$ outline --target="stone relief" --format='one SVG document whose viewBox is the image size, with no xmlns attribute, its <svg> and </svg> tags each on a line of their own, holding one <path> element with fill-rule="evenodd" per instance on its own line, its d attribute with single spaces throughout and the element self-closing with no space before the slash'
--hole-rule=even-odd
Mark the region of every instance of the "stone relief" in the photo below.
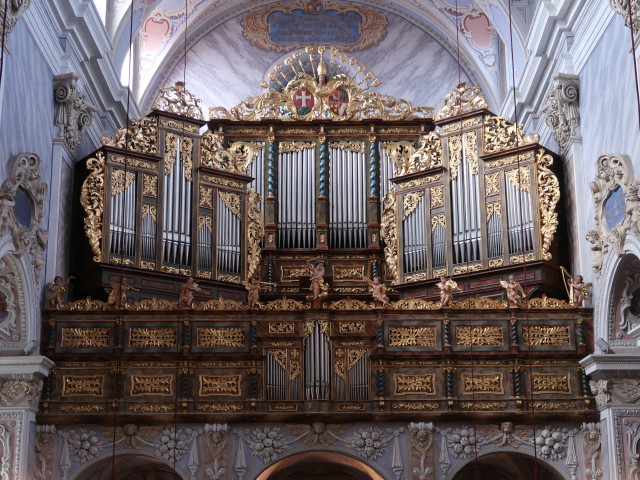
<svg viewBox="0 0 640 480">
<path fill-rule="evenodd" d="M 58 128 L 58 135 L 63 138 L 69 149 L 73 152 L 79 146 L 83 134 L 91 124 L 92 120 L 92 115 L 97 109 L 88 100 L 85 94 L 80 91 L 77 85 L 78 75 L 74 73 L 68 73 L 60 75 L 54 77 L 54 96 L 56 103 L 56 111 L 55 124 Z"/>
<path fill-rule="evenodd" d="M 7 35 L 11 32 L 20 17 L 31 5 L 31 0 L 13 0 L 10 2 L 4 2 L 0 3 L 0 25 L 3 25 Z M 8 7 L 6 13 L 5 11 L 4 6 Z"/>
<path fill-rule="evenodd" d="M 569 145 L 570 139 L 578 134 L 579 120 L 578 100 L 579 84 L 579 76 L 575 75 L 557 73 L 552 76 L 554 81 L 554 85 L 548 94 L 546 103 L 542 108 L 546 123 L 552 130 L 556 141 L 563 150 Z"/>
<path fill-rule="evenodd" d="M 585 474 L 586 480 L 596 480 L 604 475 L 600 465 L 601 434 L 598 423 L 583 423 L 581 427 L 582 433 L 583 446 L 585 461 Z"/>
<path fill-rule="evenodd" d="M 633 14 L 631 19 L 634 27 L 634 33 L 636 37 L 640 36 L 640 0 L 609 0 L 610 7 L 617 13 L 623 17 L 625 26 L 630 27 L 631 24 L 630 19 L 630 7 Z"/>
<path fill-rule="evenodd" d="M 0 376 L 0 407 L 12 407 L 19 406 L 37 408 L 43 383 L 42 378 L 35 378 L 31 375 L 25 374 L 13 374 L 9 375 L 4 375 Z"/>
<path fill-rule="evenodd" d="M 433 442 L 433 424 L 431 423 L 420 422 L 414 423 L 413 422 L 409 424 L 409 430 L 411 445 L 414 450 L 419 454 L 419 465 L 414 467 L 412 471 L 414 476 L 418 477 L 419 480 L 426 480 L 433 472 L 432 466 L 426 466 L 427 458 L 427 454 Z"/>
<path fill-rule="evenodd" d="M 43 217 L 47 186 L 41 179 L 40 172 L 40 158 L 34 153 L 23 153 L 9 159 L 6 168 L 6 178 L 0 189 L 0 236 L 10 235 L 15 249 L 12 253 L 18 257 L 26 253 L 31 254 L 31 262 L 34 268 L 35 282 L 39 282 L 40 272 L 45 264 L 44 253 L 47 243 L 47 231 L 39 227 Z M 16 195 L 26 195 L 30 205 L 31 214 L 27 217 L 23 216 L 19 219 L 15 212 L 16 202 Z"/>
<path fill-rule="evenodd" d="M 630 160 L 627 156 L 616 154 L 606 154 L 598 158 L 596 179 L 590 183 L 595 207 L 595 220 L 596 228 L 587 232 L 586 239 L 592 244 L 591 249 L 594 253 L 592 268 L 596 273 L 600 273 L 604 254 L 611 251 L 620 256 L 624 253 L 623 248 L 629 230 L 636 235 L 640 235 L 640 192 L 640 180 L 634 179 L 633 168 Z"/>
<path fill-rule="evenodd" d="M 623 332 L 627 333 L 640 323 L 640 273 L 635 273 L 626 277 L 620 305 L 620 328 Z"/>
</svg>

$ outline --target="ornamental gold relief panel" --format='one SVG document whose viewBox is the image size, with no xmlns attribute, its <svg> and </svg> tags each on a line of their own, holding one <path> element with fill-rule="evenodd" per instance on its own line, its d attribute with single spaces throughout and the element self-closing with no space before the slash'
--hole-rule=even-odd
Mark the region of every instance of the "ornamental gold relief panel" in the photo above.
<svg viewBox="0 0 640 480">
<path fill-rule="evenodd" d="M 172 374 L 153 375 L 137 374 L 130 374 L 129 379 L 130 388 L 129 391 L 131 397 L 150 396 L 172 396 L 174 393 L 174 378 Z"/>
<path fill-rule="evenodd" d="M 390 321 L 384 323 L 385 337 L 385 346 L 388 351 L 414 351 L 418 350 L 427 351 L 441 350 L 441 323 L 424 321 L 410 323 Z"/>
<path fill-rule="evenodd" d="M 83 397 L 87 396 L 94 397 L 101 397 L 104 393 L 104 375 L 62 375 L 62 397 L 68 397 L 79 396 Z"/>
<path fill-rule="evenodd" d="M 80 350 L 84 352 L 93 352 L 98 353 L 111 352 L 113 349 L 113 326 L 104 324 L 90 327 L 78 325 L 66 325 L 57 323 L 57 337 L 58 339 L 56 351 L 67 351 Z"/>
<path fill-rule="evenodd" d="M 532 373 L 532 388 L 534 394 L 571 394 L 571 374 L 567 372 L 562 374 L 552 373 Z"/>
<path fill-rule="evenodd" d="M 409 395 L 436 395 L 436 383 L 435 374 L 419 374 L 397 373 L 393 375 L 394 381 L 394 395 L 398 396 Z"/>
<path fill-rule="evenodd" d="M 178 347 L 178 342 L 179 328 L 177 325 L 169 326 L 152 326 L 148 324 L 144 326 L 135 326 L 127 325 L 125 332 L 125 351 L 175 352 Z"/>
<path fill-rule="evenodd" d="M 544 324 L 531 324 L 519 323 L 519 335 L 521 347 L 521 351 L 525 351 L 529 349 L 536 351 L 575 350 L 575 334 L 573 322 L 547 320 Z"/>
<path fill-rule="evenodd" d="M 209 351 L 222 352 L 245 351 L 248 349 L 249 330 L 249 324 L 221 324 L 220 322 L 214 323 L 193 323 L 192 330 L 191 350 L 195 352 L 202 352 Z"/>
<path fill-rule="evenodd" d="M 460 383 L 461 393 L 464 395 L 480 394 L 503 395 L 505 391 L 504 388 L 503 372 L 480 373 L 478 372 L 462 372 L 460 378 Z"/>
<path fill-rule="evenodd" d="M 509 331 L 506 322 L 498 324 L 470 325 L 467 323 L 452 322 L 452 330 L 453 336 L 452 349 L 455 351 L 503 351 L 508 349 L 509 342 L 506 338 L 507 332 Z"/>
<path fill-rule="evenodd" d="M 241 375 L 201 375 L 199 377 L 199 388 L 198 393 L 200 397 L 213 396 L 239 396 L 241 393 Z"/>
</svg>

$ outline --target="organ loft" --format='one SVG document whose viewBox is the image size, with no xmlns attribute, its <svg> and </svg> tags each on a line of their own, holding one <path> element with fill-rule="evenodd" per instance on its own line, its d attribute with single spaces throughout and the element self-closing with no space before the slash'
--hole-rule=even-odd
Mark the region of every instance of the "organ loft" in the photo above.
<svg viewBox="0 0 640 480">
<path fill-rule="evenodd" d="M 564 287 L 585 284 L 564 279 L 560 269 L 567 247 L 558 157 L 514 124 L 490 112 L 480 89 L 463 83 L 453 86 L 440 108 L 420 107 L 372 90 L 381 83 L 353 58 L 331 47 L 304 48 L 273 68 L 262 84 L 265 91 L 229 109 L 212 108 L 205 122 L 199 103 L 180 83 L 162 90 L 150 114 L 125 126 L 76 167 L 74 246 L 68 302 L 61 300 L 45 313 L 41 348 L 57 365 L 44 384 L 38 423 L 62 425 L 82 423 L 121 427 L 132 422 L 233 425 L 256 422 L 266 425 L 306 424 L 311 445 L 329 432 L 332 443 L 355 422 L 381 422 L 386 456 L 400 433 L 393 422 L 407 422 L 430 438 L 437 435 L 432 422 L 456 421 L 529 424 L 561 421 L 590 422 L 597 419 L 585 373 L 578 361 L 593 349 L 592 313 Z M 279 451 L 261 457 L 248 435 L 233 438 L 224 454 L 200 460 L 218 468 L 251 470 L 252 462 L 273 462 Z M 407 468 L 435 469 L 439 453 L 414 447 Z M 377 455 L 356 445 L 354 451 L 370 462 Z M 311 419 L 321 425 L 316 439 L 310 432 Z"/>
</svg>

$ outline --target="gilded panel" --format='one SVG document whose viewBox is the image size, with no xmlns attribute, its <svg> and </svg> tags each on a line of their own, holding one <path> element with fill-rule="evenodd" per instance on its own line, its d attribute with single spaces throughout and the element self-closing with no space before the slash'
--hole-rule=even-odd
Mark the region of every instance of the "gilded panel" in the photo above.
<svg viewBox="0 0 640 480">
<path fill-rule="evenodd" d="M 223 395 L 238 396 L 241 394 L 240 381 L 241 383 L 240 375 L 199 375 L 199 396 L 218 396 Z"/>
<path fill-rule="evenodd" d="M 173 375 L 152 375 L 130 374 L 130 396 L 169 396 L 173 395 Z"/>
<path fill-rule="evenodd" d="M 108 348 L 110 344 L 110 336 L 109 334 L 110 328 L 106 327 L 62 327 L 60 345 L 61 348 Z"/>
<path fill-rule="evenodd" d="M 407 403 L 402 402 L 398 403 L 392 403 L 391 407 L 393 410 L 418 411 L 431 411 L 439 409 L 439 404 L 434 402 L 433 403 L 425 402 L 415 402 Z"/>
<path fill-rule="evenodd" d="M 332 266 L 334 280 L 346 281 L 349 280 L 362 280 L 364 276 L 365 270 L 364 265 L 349 266 L 337 265 Z"/>
<path fill-rule="evenodd" d="M 129 337 L 128 346 L 131 348 L 144 348 L 149 347 L 153 348 L 164 347 L 176 347 L 177 343 L 177 327 L 131 327 L 129 331 Z"/>
<path fill-rule="evenodd" d="M 340 322 L 338 325 L 338 329 L 339 333 L 364 333 L 366 325 L 365 322 Z"/>
<path fill-rule="evenodd" d="M 103 396 L 104 375 L 63 375 L 62 382 L 62 397 L 77 396 Z"/>
<path fill-rule="evenodd" d="M 309 275 L 308 269 L 304 266 L 281 266 L 281 277 L 282 281 L 293 281 L 297 280 L 301 277 L 305 277 Z"/>
<path fill-rule="evenodd" d="M 196 346 L 200 348 L 225 347 L 244 347 L 245 339 L 245 329 L 242 327 L 196 327 Z"/>
<path fill-rule="evenodd" d="M 433 347 L 437 346 L 437 330 L 436 326 L 401 326 L 397 327 L 389 327 L 388 332 L 388 341 L 390 347 L 407 347 L 412 346 L 429 347 Z"/>
<path fill-rule="evenodd" d="M 213 413 L 230 412 L 235 412 L 243 410 L 244 406 L 241 404 L 209 404 L 199 403 L 194 407 L 198 410 L 205 412 Z"/>
<path fill-rule="evenodd" d="M 291 334 L 295 333 L 295 322 L 269 322 L 269 333 L 286 334 Z"/>
<path fill-rule="evenodd" d="M 479 373 L 463 372 L 461 376 L 462 382 L 463 394 L 504 394 L 503 378 L 503 374 L 499 372 L 493 373 Z"/>
<path fill-rule="evenodd" d="M 533 373 L 532 375 L 533 393 L 536 394 L 552 393 L 569 394 L 571 393 L 570 378 L 570 373 L 559 374 Z"/>
<path fill-rule="evenodd" d="M 394 394 L 399 396 L 404 395 L 420 394 L 425 395 L 436 395 L 435 378 L 435 374 L 394 374 Z"/>
<path fill-rule="evenodd" d="M 566 325 L 523 325 L 522 330 L 523 338 L 522 342 L 524 345 L 539 346 L 571 346 L 571 329 L 569 325 L 565 324 Z"/>
<path fill-rule="evenodd" d="M 503 327 L 499 325 L 483 326 L 462 326 L 458 325 L 455 327 L 456 345 L 461 346 L 466 346 L 470 347 L 475 346 L 503 346 L 504 342 Z"/>
<path fill-rule="evenodd" d="M 153 198 L 157 198 L 158 177 L 154 175 L 143 174 L 143 190 L 142 194 Z"/>
</svg>

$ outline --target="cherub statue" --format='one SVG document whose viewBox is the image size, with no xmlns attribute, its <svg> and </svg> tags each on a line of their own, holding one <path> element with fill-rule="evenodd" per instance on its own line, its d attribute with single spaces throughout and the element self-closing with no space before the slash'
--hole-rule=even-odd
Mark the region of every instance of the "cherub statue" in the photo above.
<svg viewBox="0 0 640 480">
<path fill-rule="evenodd" d="M 383 307 L 390 305 L 389 298 L 386 294 L 387 288 L 380 280 L 380 276 L 376 276 L 373 281 L 366 279 L 365 280 L 369 286 L 372 292 L 372 296 L 377 304 L 382 304 Z"/>
<path fill-rule="evenodd" d="M 260 291 L 268 289 L 262 286 L 260 281 L 258 277 L 252 277 L 250 281 L 245 283 L 245 287 L 248 291 L 247 300 L 247 309 L 254 309 L 259 307 L 259 300 Z"/>
<path fill-rule="evenodd" d="M 64 306 L 63 304 L 64 296 L 66 292 L 66 289 L 69 283 L 75 277 L 71 276 L 64 281 L 61 276 L 56 276 L 53 283 L 47 283 L 46 288 L 48 293 L 47 295 L 47 299 L 49 303 L 49 308 L 59 310 Z"/>
<path fill-rule="evenodd" d="M 524 306 L 525 293 L 520 284 L 515 281 L 514 275 L 509 275 L 508 282 L 501 280 L 500 283 L 501 286 L 506 289 L 507 297 L 508 298 L 510 307 L 520 307 Z"/>
<path fill-rule="evenodd" d="M 449 306 L 451 302 L 453 293 L 455 291 L 462 291 L 455 281 L 445 276 L 440 276 L 440 282 L 436 284 L 440 291 L 440 298 L 441 308 Z"/>
<path fill-rule="evenodd" d="M 126 277 L 121 277 L 119 282 L 110 282 L 111 291 L 110 292 L 106 303 L 116 309 L 125 308 L 127 299 L 126 296 L 129 291 L 139 291 L 139 290 L 128 284 Z"/>
<path fill-rule="evenodd" d="M 569 303 L 571 303 L 574 308 L 582 308 L 584 300 L 588 298 L 588 290 L 592 284 L 590 283 L 585 283 L 581 275 L 572 276 L 565 268 L 560 266 L 566 290 L 569 297 Z"/>
<path fill-rule="evenodd" d="M 180 285 L 179 298 L 178 304 L 179 308 L 191 308 L 193 301 L 195 292 L 205 292 L 194 281 L 193 277 L 189 276 L 186 283 Z"/>
<path fill-rule="evenodd" d="M 310 273 L 311 277 L 310 276 L 311 282 L 310 289 L 312 293 L 314 300 L 326 297 L 328 294 L 329 285 L 326 283 L 324 281 L 325 268 L 322 260 L 317 260 L 312 264 L 308 264 L 307 268 Z"/>
</svg>

